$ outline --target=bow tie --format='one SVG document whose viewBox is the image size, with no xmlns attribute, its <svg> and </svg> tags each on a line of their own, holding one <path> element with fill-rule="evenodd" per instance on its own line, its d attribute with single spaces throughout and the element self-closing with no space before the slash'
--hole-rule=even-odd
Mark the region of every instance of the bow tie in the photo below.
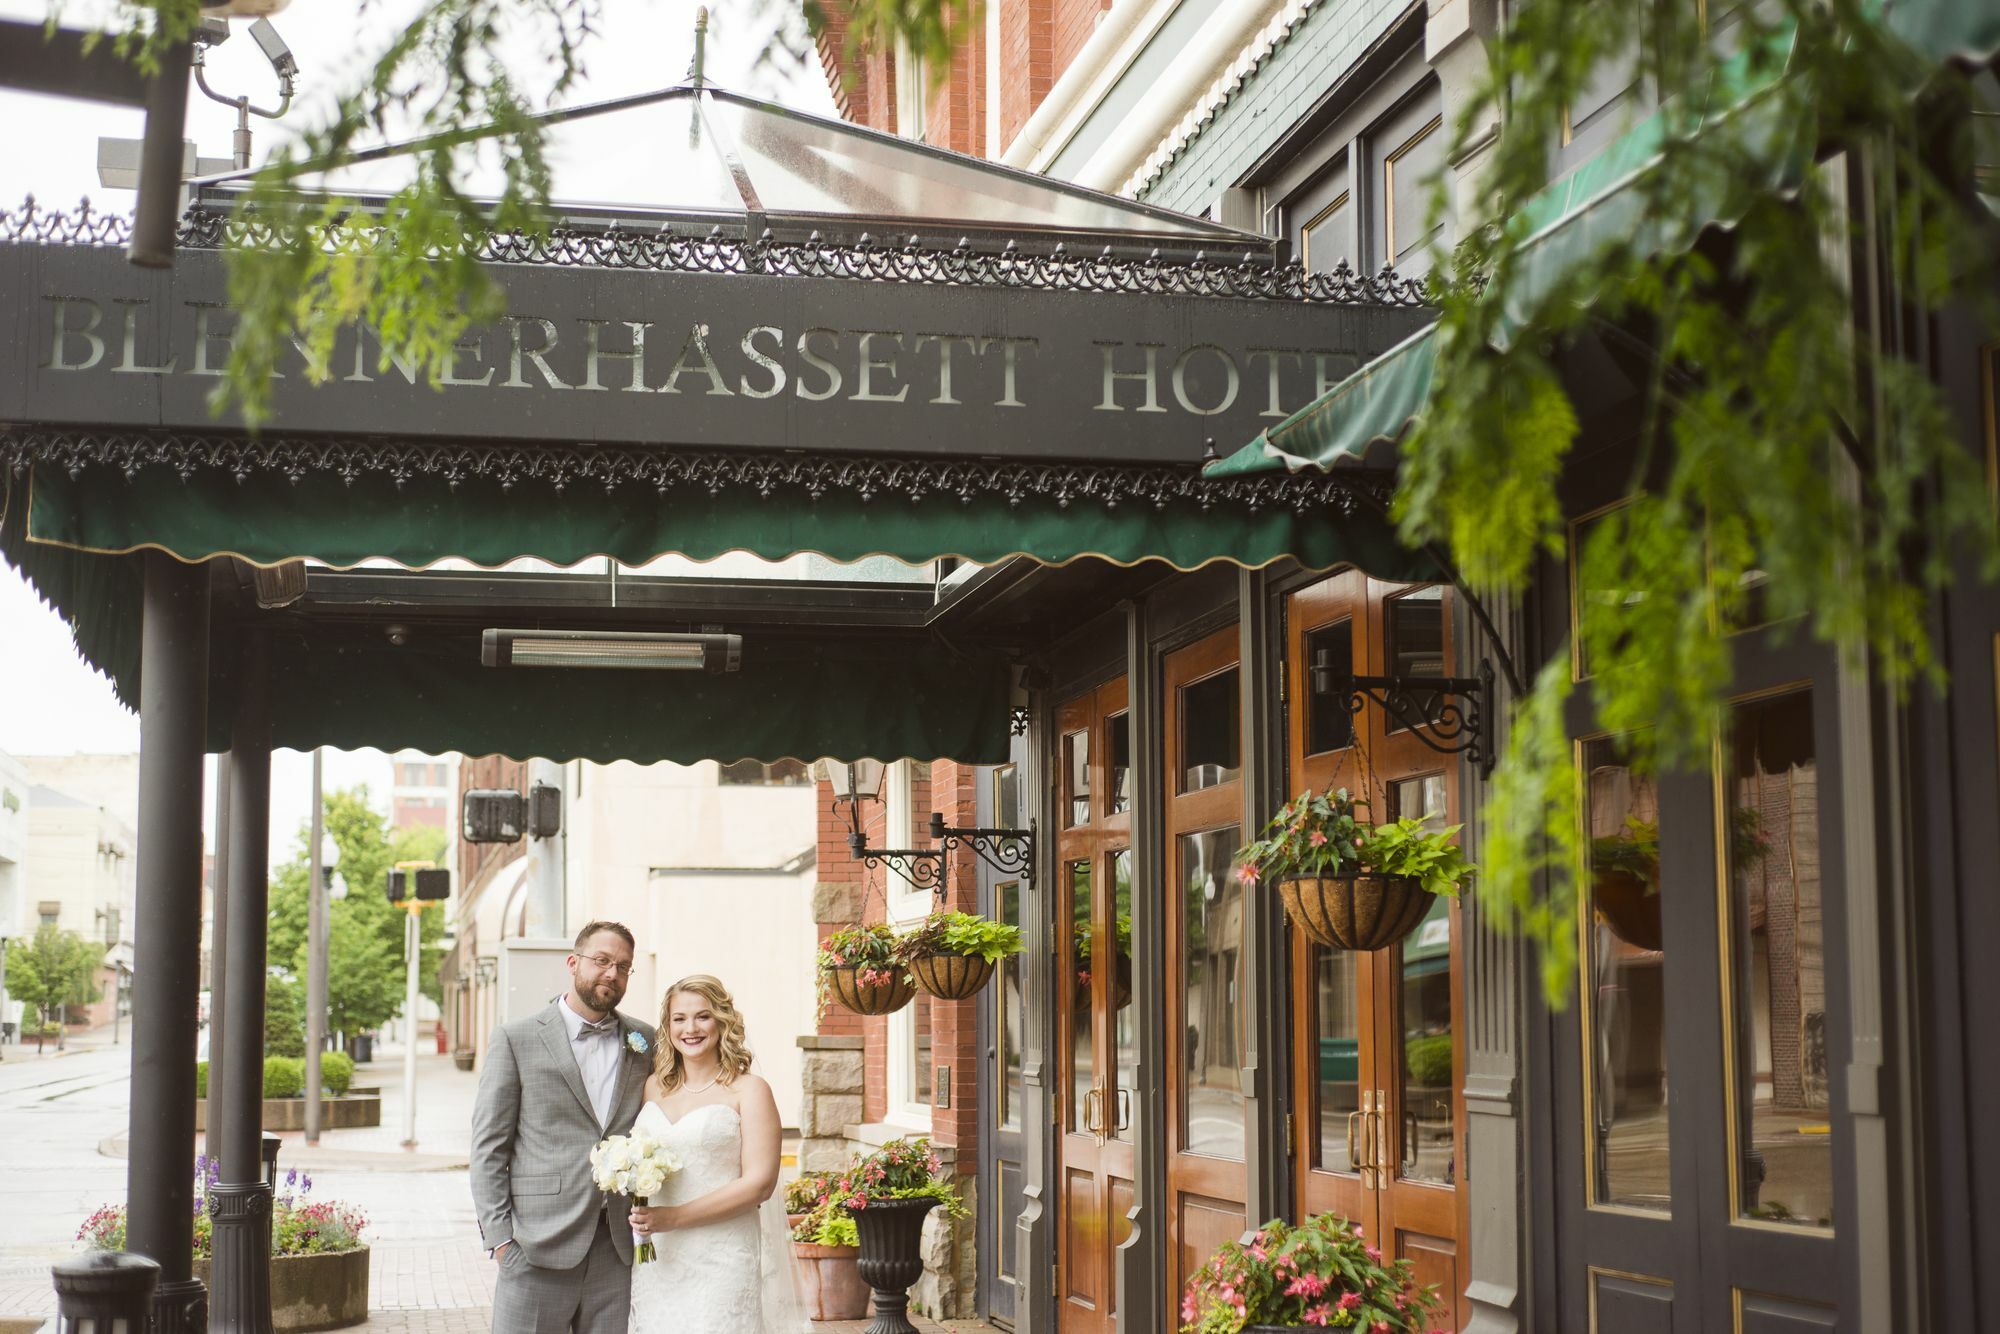
<svg viewBox="0 0 2000 1334">
<path fill-rule="evenodd" d="M 588 1038 L 600 1036 L 615 1036 L 617 1029 L 616 1019 L 608 1017 L 604 1020 L 593 1022 L 586 1021 L 581 1023 L 575 1038 L 580 1041 Z"/>
</svg>

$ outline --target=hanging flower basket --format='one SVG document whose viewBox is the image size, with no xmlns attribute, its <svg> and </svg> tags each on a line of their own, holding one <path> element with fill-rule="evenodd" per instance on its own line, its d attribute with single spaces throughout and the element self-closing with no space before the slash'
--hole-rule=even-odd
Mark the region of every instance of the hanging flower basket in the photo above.
<svg viewBox="0 0 2000 1334">
<path fill-rule="evenodd" d="M 899 969 L 879 973 L 875 970 L 852 967 L 836 967 L 825 970 L 827 987 L 833 999 L 854 1013 L 873 1016 L 892 1014 L 909 1004 L 917 992 L 908 979 Z M 865 971 L 871 973 L 871 980 L 863 981 L 859 975 Z"/>
<path fill-rule="evenodd" d="M 962 911 L 936 912 L 899 941 L 898 953 L 919 989 L 944 1001 L 963 1001 L 977 994 L 991 978 L 999 962 L 1021 949 L 1019 928 Z"/>
<path fill-rule="evenodd" d="M 1113 1009 L 1121 1009 L 1130 1005 L 1132 998 L 1131 956 L 1122 950 L 1115 955 L 1111 984 L 1111 1000 Z M 1076 999 L 1079 1007 L 1087 1007 L 1090 1000 L 1091 983 L 1088 957 L 1078 960 L 1078 973 L 1076 979 Z"/>
<path fill-rule="evenodd" d="M 1280 880 L 1279 889 L 1289 919 L 1315 941 L 1332 949 L 1370 951 L 1386 948 L 1410 934 L 1430 911 L 1437 898 L 1412 877 L 1357 875 L 1353 876 L 1293 876 Z"/>
<path fill-rule="evenodd" d="M 1238 852 L 1236 874 L 1248 884 L 1275 878 L 1288 918 L 1314 941 L 1334 949 L 1365 951 L 1379 950 L 1408 936 L 1432 909 L 1439 894 L 1456 898 L 1470 882 L 1473 870 L 1454 841 L 1459 828 L 1408 816 L 1380 824 L 1359 816 L 1368 806 L 1340 787 L 1321 793 L 1304 792 L 1278 810 L 1259 838 Z"/>
<path fill-rule="evenodd" d="M 917 988 L 938 999 L 949 1001 L 966 1000 L 977 994 L 991 978 L 995 970 L 995 964 L 979 957 L 953 954 L 930 954 L 912 958 L 909 964 L 910 972 Z"/>
<path fill-rule="evenodd" d="M 1599 869 L 1594 876 L 1592 899 L 1595 909 L 1616 937 L 1642 950 L 1655 951 L 1662 949 L 1661 900 L 1656 883 L 1636 874 L 1618 869 Z"/>
</svg>

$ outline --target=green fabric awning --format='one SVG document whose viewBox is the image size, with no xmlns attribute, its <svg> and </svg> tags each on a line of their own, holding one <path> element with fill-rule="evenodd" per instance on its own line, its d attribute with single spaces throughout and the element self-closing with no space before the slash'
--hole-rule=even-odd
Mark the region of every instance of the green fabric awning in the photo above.
<svg viewBox="0 0 2000 1334">
<path fill-rule="evenodd" d="M 1012 701 L 1010 667 L 1003 655 L 962 653 L 935 638 L 911 635 L 846 638 L 746 635 L 742 667 L 732 673 L 483 668 L 478 628 L 418 628 L 401 646 L 388 641 L 379 618 L 332 625 L 279 612 L 259 619 L 271 634 L 274 745 L 293 749 L 366 747 L 640 762 L 874 756 L 950 757 L 977 763 L 1005 763 Z M 13 505 L 0 522 L 0 555 L 22 572 L 71 628 L 81 654 L 109 678 L 122 702 L 137 710 L 144 555 L 98 553 L 29 539 L 26 505 Z M 208 725 L 209 750 L 227 750 L 236 685 L 235 626 L 213 627 Z"/>
<path fill-rule="evenodd" d="M 453 556 L 489 568 L 529 555 L 561 566 L 608 555 L 631 567 L 670 553 L 703 560 L 742 550 L 773 561 L 807 551 L 845 562 L 886 554 L 917 565 L 949 554 L 987 565 L 1021 554 L 1052 566 L 1090 557 L 1124 564 L 1160 559 L 1187 570 L 1220 560 L 1251 567 L 1290 557 L 1315 568 L 1354 564 L 1385 578 L 1434 578 L 1429 559 L 1402 549 L 1378 512 L 1284 503 L 1284 486 L 1263 506 L 1101 502 L 1085 486 L 1072 504 L 1031 496 L 1012 508 L 1000 496 L 875 496 L 837 488 L 815 498 L 794 490 L 566 486 L 410 477 L 364 472 L 348 483 L 320 472 L 295 481 L 273 472 L 141 467 L 131 475 L 105 462 L 70 469 L 44 460 L 8 482 L 0 551 L 68 622 L 81 654 L 109 677 L 127 706 L 138 705 L 144 552 L 158 550 L 189 562 L 229 555 L 262 566 L 303 558 L 342 568 L 385 559 L 416 569 Z M 274 744 L 644 761 L 873 755 L 1005 762 L 1011 717 L 1011 665 L 1003 653 L 960 651 L 940 636 L 891 626 L 830 641 L 780 633 L 746 636 L 742 670 L 726 673 L 482 668 L 476 630 L 447 629 L 390 645 L 380 617 L 331 626 L 279 612 L 259 620 L 273 627 L 273 668 L 285 686 L 275 706 Z M 211 749 L 228 748 L 235 626 L 215 627 L 209 733 Z"/>
<path fill-rule="evenodd" d="M 1988 63 L 2000 49 L 2000 7 L 1989 0 L 1886 0 L 1883 6 L 1883 23 L 1917 53 L 1933 61 L 1958 60 L 1978 64 Z"/>
<path fill-rule="evenodd" d="M 1705 229 L 1734 222 L 1759 191 L 1794 188 L 1803 177 L 1812 144 L 1811 126 L 1795 122 L 1783 98 L 1770 96 L 1786 62 L 1787 47 L 1740 55 L 1716 68 L 1700 90 L 1677 97 L 1527 202 L 1511 221 L 1527 230 L 1497 337 L 1505 341 L 1533 309 L 1590 258 L 1613 246 L 1636 245 L 1652 253 L 1673 253 L 1690 246 Z M 1421 414 L 1433 388 L 1435 328 L 1423 330 L 1383 353 L 1315 401 L 1205 470 L 1209 478 L 1243 477 L 1277 470 L 1326 469 L 1359 461 L 1377 441 L 1397 441 Z M 1727 132 L 1742 147 L 1742 158 L 1776 164 L 1774 177 L 1760 181 L 1738 175 L 1715 178 L 1671 215 L 1656 210 L 1642 183 L 1678 139 Z M 1595 293 L 1577 292 L 1572 298 L 1588 302 Z"/>
</svg>

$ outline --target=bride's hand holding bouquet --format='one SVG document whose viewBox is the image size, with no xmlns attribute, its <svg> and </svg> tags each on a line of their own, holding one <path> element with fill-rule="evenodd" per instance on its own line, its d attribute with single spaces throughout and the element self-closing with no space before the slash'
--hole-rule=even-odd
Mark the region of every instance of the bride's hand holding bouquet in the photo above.
<svg viewBox="0 0 2000 1334">
<path fill-rule="evenodd" d="M 645 1208 L 650 1198 L 662 1190 L 668 1177 L 680 1171 L 682 1166 L 680 1158 L 662 1144 L 641 1132 L 628 1135 L 609 1136 L 592 1149 L 590 1155 L 593 1182 L 602 1192 L 628 1196 L 636 1208 Z M 656 1249 L 649 1235 L 634 1231 L 634 1264 L 656 1260 Z"/>
</svg>

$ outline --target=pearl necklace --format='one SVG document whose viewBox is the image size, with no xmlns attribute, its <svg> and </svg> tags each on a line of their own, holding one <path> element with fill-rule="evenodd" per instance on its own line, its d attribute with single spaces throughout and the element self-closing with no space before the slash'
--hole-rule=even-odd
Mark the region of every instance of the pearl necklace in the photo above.
<svg viewBox="0 0 2000 1334">
<path fill-rule="evenodd" d="M 705 1084 L 697 1088 L 690 1086 L 684 1085 L 683 1091 L 692 1095 L 706 1091 L 714 1086 L 720 1080 L 720 1071 L 717 1075 L 713 1077 Z"/>
</svg>

